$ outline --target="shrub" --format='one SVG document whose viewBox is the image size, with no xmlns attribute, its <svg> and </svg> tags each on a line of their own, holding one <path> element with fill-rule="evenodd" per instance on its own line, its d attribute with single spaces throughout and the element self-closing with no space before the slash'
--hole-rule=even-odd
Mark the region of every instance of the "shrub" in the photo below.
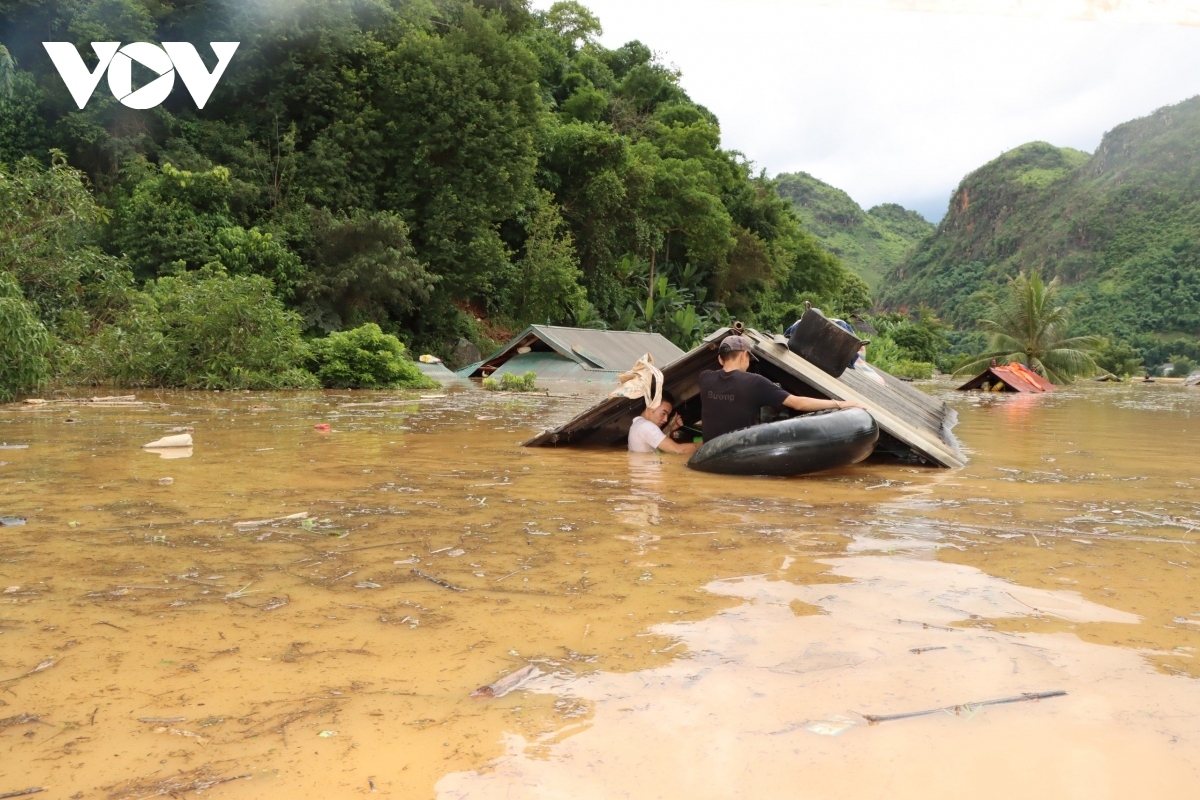
<svg viewBox="0 0 1200 800">
<path fill-rule="evenodd" d="M 900 360 L 891 371 L 894 376 L 902 378 L 915 379 L 928 379 L 932 377 L 933 369 L 933 363 L 908 360 Z"/>
<path fill-rule="evenodd" d="M 521 376 L 510 373 L 503 374 L 499 381 L 492 377 L 484 378 L 482 384 L 484 389 L 490 391 L 523 392 L 536 391 L 536 373 L 530 371 Z"/>
<path fill-rule="evenodd" d="M 530 371 L 519 377 L 512 373 L 508 373 L 502 376 L 500 383 L 500 387 L 502 391 L 523 392 L 536 391 L 536 373 Z"/>
<path fill-rule="evenodd" d="M 50 370 L 47 355 L 51 346 L 51 338 L 39 319 L 34 306 L 25 300 L 17 280 L 7 273 L 0 271 L 0 402 L 7 402 L 18 394 L 35 389 L 45 381 Z"/>
<path fill-rule="evenodd" d="M 437 388 L 439 384 L 421 373 L 417 366 L 406 357 L 404 344 L 394 335 L 384 333 L 376 323 L 368 323 L 352 330 L 338 332 L 310 343 L 310 365 L 323 386 L 330 388 Z"/>
<path fill-rule="evenodd" d="M 275 294 L 271 280 L 257 275 L 229 275 L 222 270 L 205 269 L 175 277 L 165 277 L 148 283 L 145 291 L 134 294 L 132 307 L 113 324 L 105 327 L 89 343 L 82 368 L 93 381 L 113 381 L 119 384 L 208 389 L 255 389 L 316 388 L 316 378 L 300 366 L 307 352 L 302 339 L 298 315 L 286 309 Z"/>
<path fill-rule="evenodd" d="M 1185 377 L 1196 369 L 1196 362 L 1184 355 L 1175 354 L 1171 356 L 1171 361 L 1174 365 L 1171 375 L 1174 377 Z"/>
<path fill-rule="evenodd" d="M 886 334 L 881 332 L 871 337 L 871 342 L 866 349 L 866 359 L 869 364 L 888 373 L 893 373 L 897 364 L 906 359 L 906 353 Z"/>
</svg>

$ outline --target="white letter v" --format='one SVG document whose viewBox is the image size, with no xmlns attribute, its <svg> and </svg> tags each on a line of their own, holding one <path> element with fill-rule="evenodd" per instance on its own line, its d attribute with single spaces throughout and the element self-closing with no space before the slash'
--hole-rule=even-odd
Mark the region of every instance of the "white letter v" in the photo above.
<svg viewBox="0 0 1200 800">
<path fill-rule="evenodd" d="M 83 109 L 104 73 L 120 46 L 121 42 L 92 42 L 91 45 L 99 60 L 94 72 L 90 72 L 73 44 L 64 42 L 43 42 L 43 45 L 79 108 Z"/>
<path fill-rule="evenodd" d="M 162 46 L 170 57 L 178 73 L 199 109 L 203 108 L 230 61 L 240 42 L 209 42 L 219 61 L 210 75 L 193 45 L 185 42 L 163 42 Z"/>
</svg>

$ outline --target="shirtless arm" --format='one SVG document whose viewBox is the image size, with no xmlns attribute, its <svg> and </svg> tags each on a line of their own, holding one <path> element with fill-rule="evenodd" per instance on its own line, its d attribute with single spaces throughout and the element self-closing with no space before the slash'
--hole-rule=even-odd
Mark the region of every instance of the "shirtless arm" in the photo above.
<svg viewBox="0 0 1200 800">
<path fill-rule="evenodd" d="M 788 408 L 805 413 L 827 409 L 860 408 L 866 408 L 861 403 L 851 400 L 826 400 L 790 395 L 783 403 Z"/>
</svg>

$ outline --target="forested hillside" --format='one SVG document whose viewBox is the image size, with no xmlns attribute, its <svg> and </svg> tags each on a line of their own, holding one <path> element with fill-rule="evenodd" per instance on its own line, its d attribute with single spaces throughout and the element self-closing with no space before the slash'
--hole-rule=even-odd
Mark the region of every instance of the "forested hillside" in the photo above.
<svg viewBox="0 0 1200 800">
<path fill-rule="evenodd" d="M 972 327 L 984 308 L 984 294 L 1021 270 L 1037 269 L 1065 284 L 1065 296 L 1075 298 L 1076 332 L 1100 334 L 1137 347 L 1148 364 L 1158 364 L 1177 354 L 1197 358 L 1197 337 L 1200 333 L 1200 96 L 1121 125 L 1106 134 L 1094 155 L 1041 143 L 1030 143 L 1007 153 L 965 177 L 952 198 L 949 213 L 931 237 L 884 279 L 881 303 L 893 308 L 929 305 L 961 329 Z"/>
<path fill-rule="evenodd" d="M 0 227 L 0 272 L 14 277 L 52 341 L 47 356 L 60 378 L 85 364 L 88 380 L 170 381 L 118 373 L 114 364 L 138 358 L 143 341 L 128 334 L 165 302 L 154 295 L 221 280 L 273 295 L 307 339 L 373 322 L 421 350 L 446 355 L 463 336 L 485 347 L 530 321 L 659 330 L 685 347 L 730 316 L 770 329 L 793 320 L 807 297 L 838 310 L 869 306 L 865 284 L 819 246 L 769 180 L 740 155 L 721 149 L 719 120 L 683 92 L 677 75 L 638 41 L 610 50 L 597 43 L 601 22 L 574 1 L 535 13 L 524 0 L 307 0 L 284 3 L 207 2 L 162 4 L 130 0 L 16 0 L 0 6 L 0 192 L 10 222 L 20 203 L 48 214 L 51 226 Z M 140 112 L 118 104 L 102 81 L 83 111 L 76 107 L 40 42 L 73 41 L 92 68 L 91 41 L 193 41 L 211 69 L 210 41 L 240 41 L 236 55 L 202 111 L 179 83 L 162 107 Z M 178 329 L 155 316 L 155 336 L 171 338 Z M 53 287 L 38 270 L 57 264 Z M 34 264 L 22 242 L 41 253 Z"/>
<path fill-rule="evenodd" d="M 879 288 L 882 277 L 903 260 L 921 239 L 933 232 L 935 227 L 916 212 L 891 203 L 874 206 L 866 212 L 846 193 L 803 172 L 779 174 L 776 178 L 780 194 L 793 203 L 806 229 L 818 238 L 824 247 L 839 257 L 845 266 L 863 278 L 874 291 Z"/>
</svg>

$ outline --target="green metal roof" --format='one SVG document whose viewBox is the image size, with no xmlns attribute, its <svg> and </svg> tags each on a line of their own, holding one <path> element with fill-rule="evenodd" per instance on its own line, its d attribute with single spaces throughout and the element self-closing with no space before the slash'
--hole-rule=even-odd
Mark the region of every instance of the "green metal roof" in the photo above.
<svg viewBox="0 0 1200 800">
<path fill-rule="evenodd" d="M 535 352 L 554 352 L 587 370 L 618 372 L 629 370 L 643 354 L 650 353 L 656 366 L 662 368 L 684 354 L 682 350 L 660 334 L 631 331 L 613 331 L 557 326 L 531 325 L 506 345 L 467 372 L 467 368 L 460 370 L 459 374 L 474 377 L 490 374 L 516 355 L 519 347 L 528 346 Z"/>
</svg>

